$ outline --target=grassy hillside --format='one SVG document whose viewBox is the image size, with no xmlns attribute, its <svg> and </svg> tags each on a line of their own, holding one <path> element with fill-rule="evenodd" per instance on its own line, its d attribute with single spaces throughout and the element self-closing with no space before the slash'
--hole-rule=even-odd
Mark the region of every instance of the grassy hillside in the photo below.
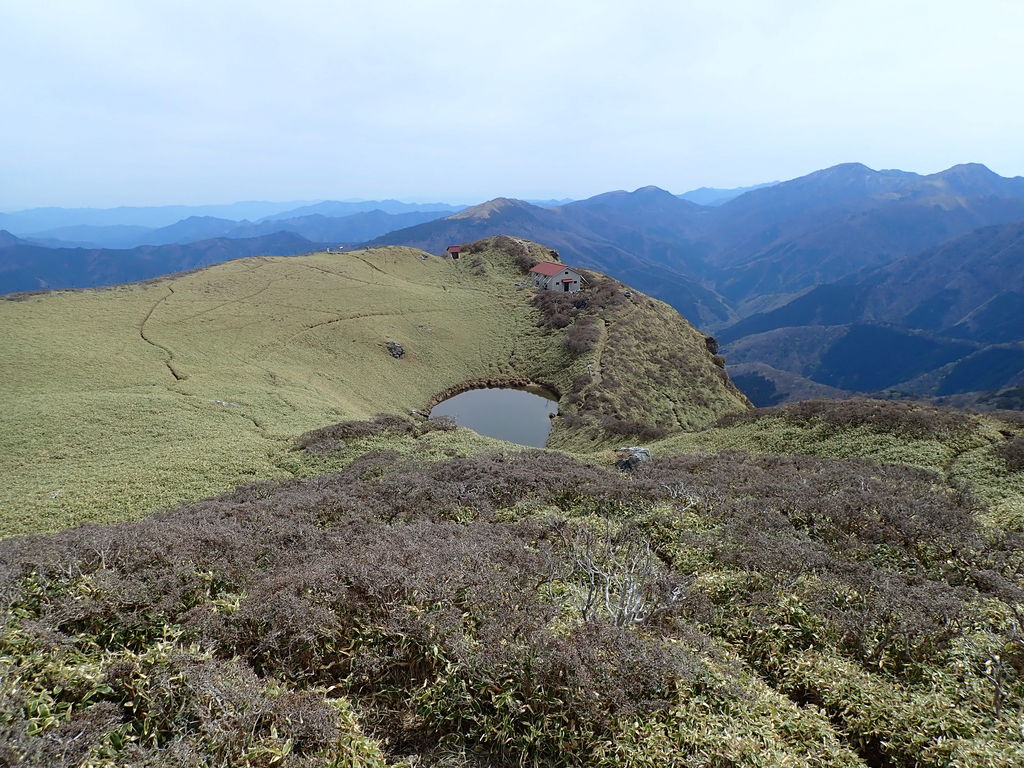
<svg viewBox="0 0 1024 768">
<path fill-rule="evenodd" d="M 576 430 L 558 429 L 558 443 L 569 447 L 578 433 L 591 447 L 632 438 L 630 430 L 703 425 L 746 404 L 722 377 L 700 335 L 670 309 L 639 295 L 603 310 L 582 310 L 607 338 L 597 349 L 570 351 L 566 342 L 580 309 L 551 324 L 533 303 L 534 290 L 516 287 L 524 278 L 516 254 L 528 264 L 550 255 L 543 247 L 504 239 L 504 251 L 485 240 L 472 259 L 453 262 L 401 247 L 347 253 L 239 260 L 169 280 L 111 289 L 35 296 L 0 303 L 0 325 L 14 330 L 0 338 L 0 367 L 6 403 L 0 418 L 0 470 L 8 480 L 0 491 L 0 531 L 7 534 L 134 517 L 251 481 L 303 473 L 292 442 L 302 432 L 341 420 L 427 407 L 435 395 L 468 381 L 523 377 L 542 382 L 567 396 L 583 387 L 592 404 L 604 396 L 618 399 L 629 418 L 607 433 L 592 413 L 579 416 Z M 690 359 L 687 377 L 674 374 L 652 389 L 641 372 L 672 350 Z M 658 343 L 648 352 L 624 329 L 643 326 Z M 393 338 L 405 346 L 405 358 L 390 358 L 384 343 Z M 604 373 L 603 381 L 579 383 L 589 364 Z M 566 401 L 565 413 L 580 409 Z M 625 290 L 610 284 L 610 295 Z"/>
<path fill-rule="evenodd" d="M 128 521 L 0 540 L 0 765 L 288 768 L 502 768 L 509 765 L 573 767 L 1020 768 L 1024 759 L 1024 423 L 1012 414 L 973 415 L 909 403 L 873 401 L 811 402 L 753 412 L 727 379 L 715 344 L 662 304 L 594 272 L 583 295 L 539 294 L 523 285 L 523 270 L 551 253 L 538 245 L 502 236 L 469 244 L 457 263 L 405 248 L 238 261 L 170 280 L 102 291 L 45 295 L 0 303 L 0 322 L 15 330 L 0 341 L 0 369 L 8 398 L 0 440 L 4 534 L 62 528 L 84 521 Z M 514 379 L 543 382 L 561 395 L 549 452 L 512 446 L 406 413 L 466 384 Z M 611 467 L 612 447 L 643 440 L 655 457 L 627 474 Z M 387 354 L 389 338 L 405 345 L 401 360 Z M 144 513 L 207 496 L 171 511 Z"/>
</svg>

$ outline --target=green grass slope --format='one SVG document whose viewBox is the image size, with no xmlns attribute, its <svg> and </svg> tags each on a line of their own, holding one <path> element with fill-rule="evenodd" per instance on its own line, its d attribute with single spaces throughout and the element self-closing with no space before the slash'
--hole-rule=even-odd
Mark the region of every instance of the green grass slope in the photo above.
<svg viewBox="0 0 1024 768">
<path fill-rule="evenodd" d="M 747 406 L 704 349 L 702 336 L 667 306 L 641 296 L 604 309 L 570 309 L 564 325 L 546 323 L 531 288 L 521 288 L 524 267 L 549 256 L 547 248 L 501 237 L 479 243 L 472 258 L 453 262 L 401 247 L 290 258 L 249 258 L 161 281 L 102 290 L 56 293 L 0 302 L 0 371 L 5 401 L 0 418 L 0 471 L 7 480 L 0 490 L 0 534 L 45 531 L 76 524 L 130 518 L 256 480 L 285 477 L 298 472 L 293 441 L 301 433 L 336 421 L 426 408 L 437 394 L 473 382 L 525 378 L 543 382 L 561 393 L 618 399 L 626 416 L 605 430 L 595 411 L 577 417 L 577 429 L 558 428 L 555 443 L 571 447 L 577 433 L 593 448 L 634 437 L 631 431 L 701 425 Z M 632 376 L 668 349 L 689 360 L 688 375 L 674 374 L 652 389 L 642 377 Z M 610 330 L 600 348 L 571 351 L 565 339 L 582 316 Z M 650 327 L 659 347 L 651 353 L 636 344 L 627 330 L 632 324 Z M 604 371 L 604 383 L 579 381 L 589 365 Z M 390 357 L 384 344 L 394 338 L 406 347 L 402 360 Z M 608 282 L 609 293 L 624 293 L 624 286 Z M 566 415 L 580 408 L 565 400 Z"/>
</svg>

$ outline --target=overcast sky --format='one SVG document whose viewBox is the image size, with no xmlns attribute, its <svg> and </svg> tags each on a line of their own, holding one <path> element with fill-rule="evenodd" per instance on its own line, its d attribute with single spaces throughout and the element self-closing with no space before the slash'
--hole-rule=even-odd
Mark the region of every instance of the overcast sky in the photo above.
<svg viewBox="0 0 1024 768">
<path fill-rule="evenodd" d="M 1024 0 L 422 0 L 202 0 L 0 0 L 0 211 L 43 205 L 90 206 L 217 203 L 248 199 L 392 198 L 474 202 L 501 195 L 527 198 L 574 197 L 653 184 L 678 192 L 705 185 L 727 187 L 788 178 L 846 161 L 929 173 L 968 160 L 984 163 L 1003 175 L 1024 175 Z"/>
</svg>

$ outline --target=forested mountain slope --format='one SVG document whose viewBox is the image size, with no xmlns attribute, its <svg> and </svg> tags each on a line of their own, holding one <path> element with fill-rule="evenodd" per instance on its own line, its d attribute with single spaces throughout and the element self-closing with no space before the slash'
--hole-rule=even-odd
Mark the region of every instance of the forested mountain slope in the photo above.
<svg viewBox="0 0 1024 768">
<path fill-rule="evenodd" d="M 1024 385 L 1024 268 L 1024 221 L 980 229 L 942 245 L 814 289 L 776 309 L 745 318 L 719 334 L 732 360 L 742 363 L 762 362 L 823 384 L 861 391 L 896 389 L 919 394 L 944 396 L 979 391 L 997 390 Z"/>
</svg>

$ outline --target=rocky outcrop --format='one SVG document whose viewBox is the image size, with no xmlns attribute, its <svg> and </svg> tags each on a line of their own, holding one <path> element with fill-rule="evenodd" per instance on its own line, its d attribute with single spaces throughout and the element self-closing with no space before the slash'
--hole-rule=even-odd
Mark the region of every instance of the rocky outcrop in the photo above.
<svg viewBox="0 0 1024 768">
<path fill-rule="evenodd" d="M 650 451 L 643 447 L 635 446 L 620 448 L 615 450 L 616 460 L 616 467 L 623 471 L 632 471 L 642 463 L 650 461 L 651 457 Z"/>
</svg>

